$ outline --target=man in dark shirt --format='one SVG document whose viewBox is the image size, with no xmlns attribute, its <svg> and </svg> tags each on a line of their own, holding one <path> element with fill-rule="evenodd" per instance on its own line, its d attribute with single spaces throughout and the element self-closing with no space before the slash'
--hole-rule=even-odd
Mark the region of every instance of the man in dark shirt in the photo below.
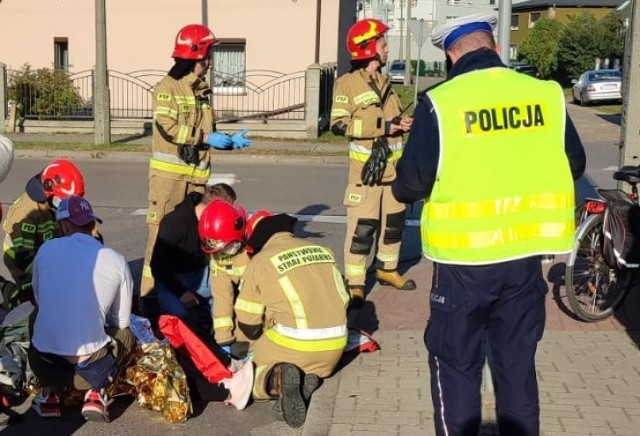
<svg viewBox="0 0 640 436">
<path fill-rule="evenodd" d="M 201 250 L 198 232 L 198 220 L 205 207 L 211 200 L 219 199 L 234 203 L 236 195 L 232 188 L 224 183 L 206 187 L 204 195 L 196 192 L 188 194 L 184 201 L 162 219 L 160 226 L 151 261 L 152 272 L 155 279 L 160 313 L 174 315 L 184 320 L 193 328 L 201 328 L 208 332 L 211 332 L 211 292 L 209 278 L 209 266 L 208 259 Z"/>
</svg>

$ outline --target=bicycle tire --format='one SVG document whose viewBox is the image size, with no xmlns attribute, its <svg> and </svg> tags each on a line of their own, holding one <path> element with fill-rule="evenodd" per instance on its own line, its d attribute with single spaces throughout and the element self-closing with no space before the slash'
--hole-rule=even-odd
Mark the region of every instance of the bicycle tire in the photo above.
<svg viewBox="0 0 640 436">
<path fill-rule="evenodd" d="M 574 314 L 580 319 L 587 322 L 598 322 L 610 317 L 623 300 L 629 287 L 629 274 L 609 267 L 605 262 L 602 254 L 603 232 L 603 215 L 591 215 L 583 222 L 578 230 L 574 247 L 567 262 L 565 276 L 565 283 L 567 299 Z"/>
</svg>

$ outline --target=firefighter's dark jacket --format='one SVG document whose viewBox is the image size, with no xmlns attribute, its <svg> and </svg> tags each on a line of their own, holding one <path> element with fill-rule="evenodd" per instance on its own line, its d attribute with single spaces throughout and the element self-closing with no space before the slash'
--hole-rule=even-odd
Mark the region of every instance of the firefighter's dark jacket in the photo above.
<svg viewBox="0 0 640 436">
<path fill-rule="evenodd" d="M 414 120 L 409 138 L 402 156 L 397 165 L 397 176 L 392 185 L 392 191 L 397 200 L 406 203 L 412 203 L 429 197 L 436 179 L 440 150 L 438 120 L 432 104 L 425 91 L 421 97 L 414 114 Z M 448 79 L 476 70 L 504 66 L 496 52 L 488 49 L 481 49 L 466 54 L 457 61 L 449 73 Z M 583 174 L 586 164 L 585 152 L 579 136 L 571 119 L 567 113 L 565 131 L 565 150 L 574 180 L 578 178 Z M 544 167 L 539 170 L 544 172 Z M 482 177 L 479 171 L 478 177 Z"/>
<path fill-rule="evenodd" d="M 193 291 L 190 289 L 185 289 L 176 278 L 176 274 L 184 274 L 201 270 L 209 264 L 201 249 L 198 232 L 198 221 L 195 211 L 195 206 L 202 200 L 202 194 L 192 192 L 171 212 L 164 217 L 159 226 L 158 236 L 155 244 L 151 261 L 151 267 L 154 278 L 169 287 L 173 293 L 179 297 L 187 291 Z"/>
</svg>

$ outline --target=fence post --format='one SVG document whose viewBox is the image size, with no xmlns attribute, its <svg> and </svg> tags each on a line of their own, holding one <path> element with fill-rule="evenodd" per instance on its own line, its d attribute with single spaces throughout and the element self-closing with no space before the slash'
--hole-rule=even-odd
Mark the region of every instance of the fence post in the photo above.
<svg viewBox="0 0 640 436">
<path fill-rule="evenodd" d="M 6 133 L 7 104 L 7 72 L 6 65 L 0 62 L 0 133 Z"/>
<path fill-rule="evenodd" d="M 307 139 L 314 139 L 318 137 L 319 133 L 321 86 L 321 76 L 322 66 L 318 64 L 312 64 L 306 69 L 305 94 L 305 113 L 306 133 Z"/>
</svg>

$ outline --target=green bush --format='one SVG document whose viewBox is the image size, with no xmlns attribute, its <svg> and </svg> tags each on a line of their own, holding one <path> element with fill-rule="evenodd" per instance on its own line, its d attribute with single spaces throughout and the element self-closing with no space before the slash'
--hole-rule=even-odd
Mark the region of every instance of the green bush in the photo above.
<svg viewBox="0 0 640 436">
<path fill-rule="evenodd" d="M 15 101 L 19 108 L 23 117 L 30 117 L 34 116 L 40 118 L 69 116 L 83 110 L 83 101 L 75 88 L 71 79 L 66 71 L 43 68 L 34 71 L 29 64 L 25 64 L 20 70 L 13 71 L 10 77 L 8 91 L 9 99 Z"/>
</svg>

